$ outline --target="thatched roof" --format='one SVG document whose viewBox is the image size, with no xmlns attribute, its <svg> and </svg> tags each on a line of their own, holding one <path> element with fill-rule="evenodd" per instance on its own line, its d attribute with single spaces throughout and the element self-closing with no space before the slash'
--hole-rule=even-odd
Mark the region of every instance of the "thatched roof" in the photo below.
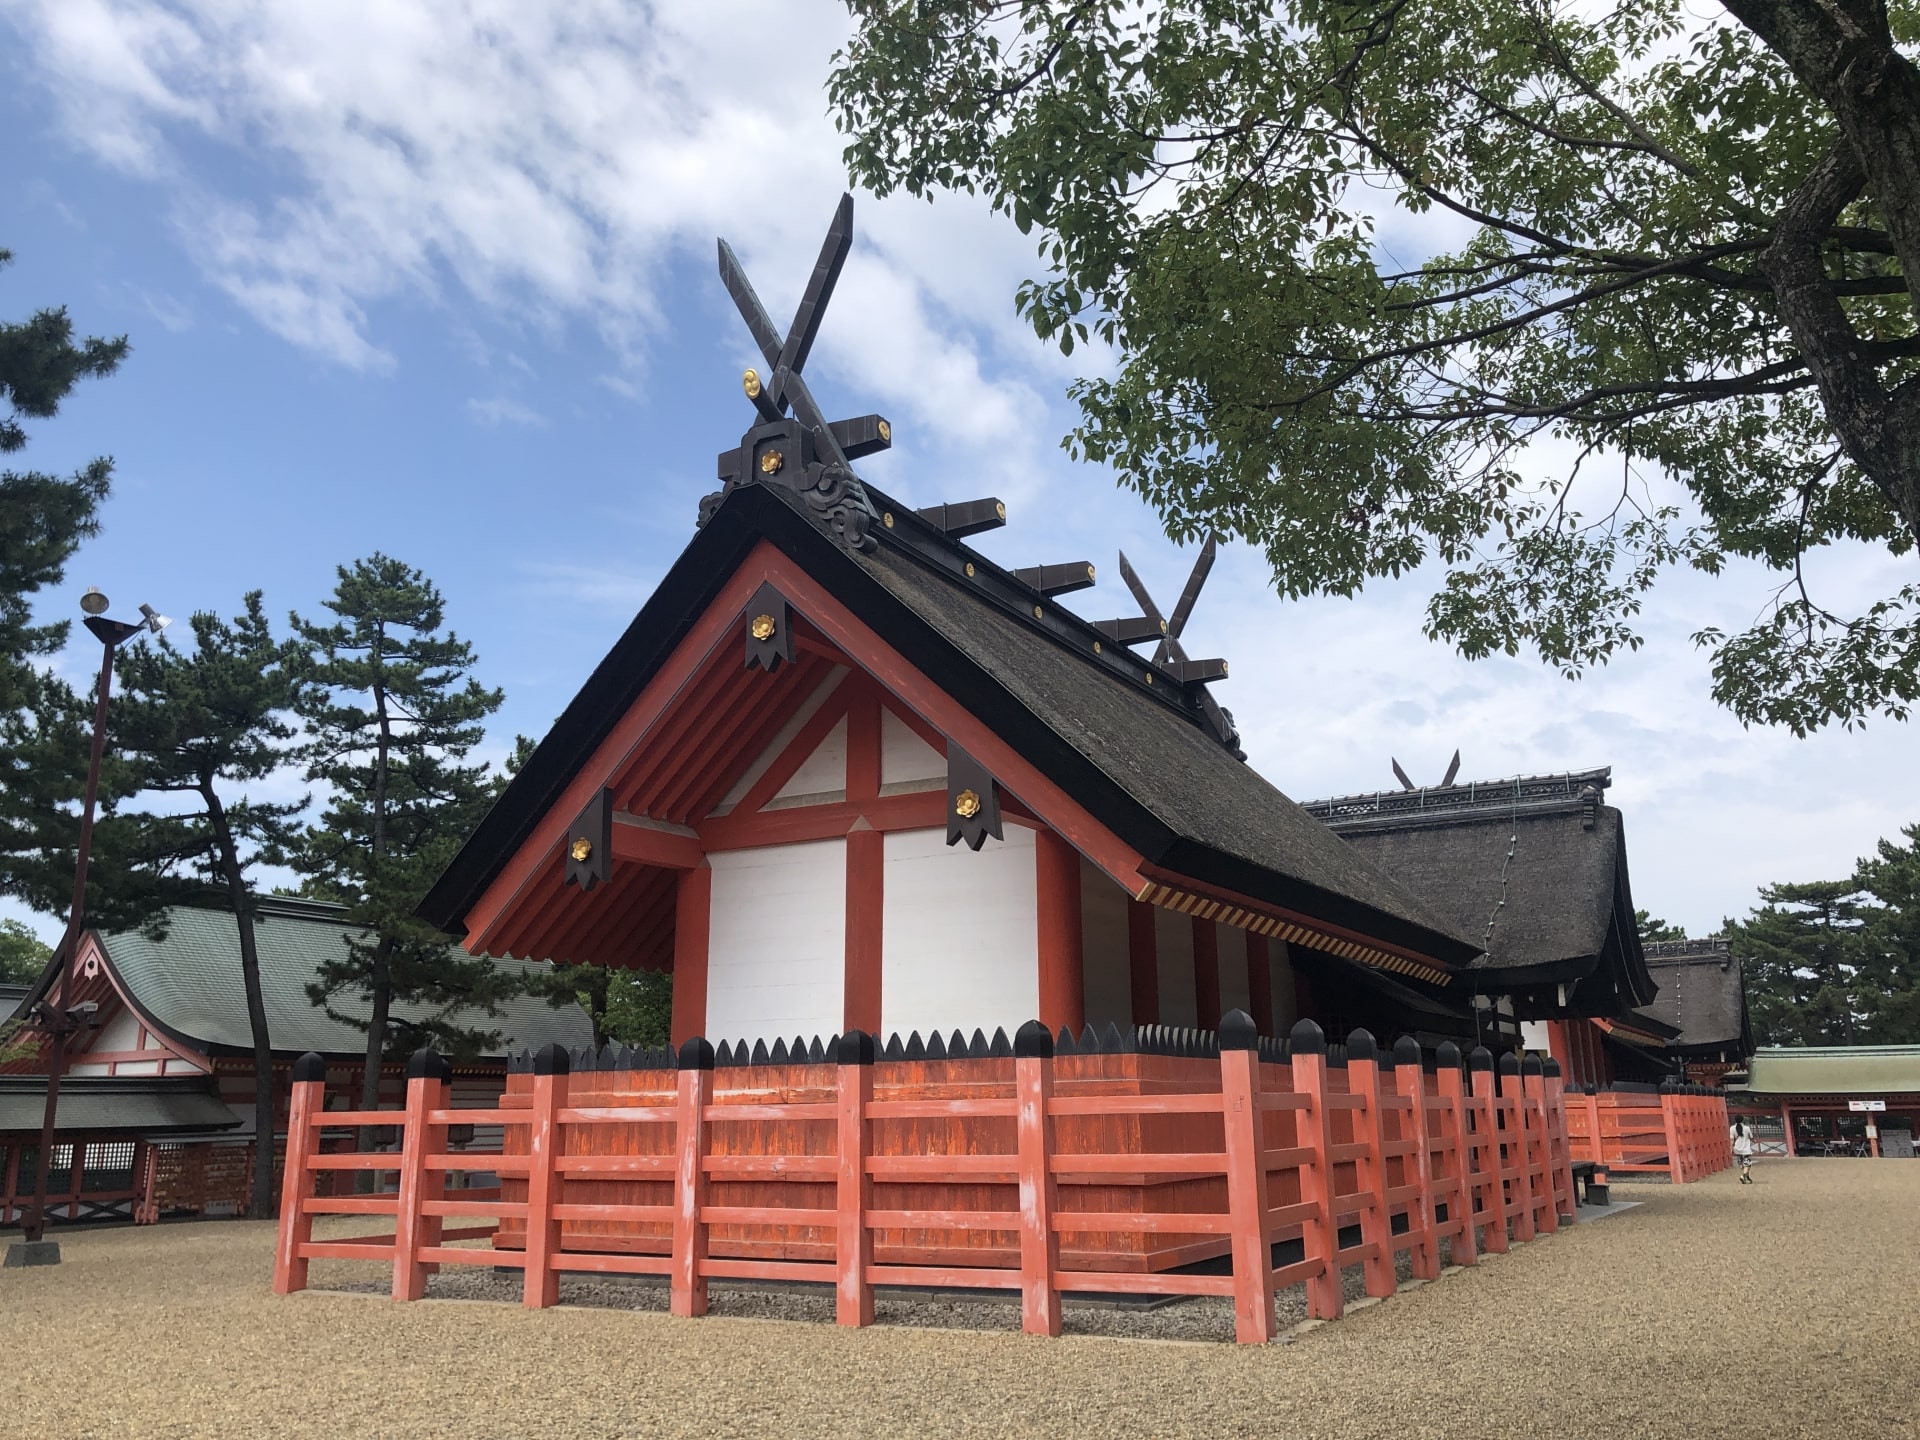
<svg viewBox="0 0 1920 1440">
<path fill-rule="evenodd" d="M 1645 946 L 1647 968 L 1660 989 L 1653 1003 L 1640 1008 L 1641 1014 L 1677 1027 L 1681 1034 L 1668 1045 L 1673 1052 L 1724 1053 L 1730 1058 L 1745 1057 L 1753 1047 L 1740 962 L 1724 938 L 1713 938 L 1652 943 Z"/>
<path fill-rule="evenodd" d="M 1474 964 L 1475 987 L 1487 993 L 1525 994 L 1535 1014 L 1618 1015 L 1655 997 L 1635 927 L 1621 813 L 1602 802 L 1611 769 L 1337 798 L 1304 806 L 1392 879 L 1421 897 L 1459 932 L 1477 941 L 1485 952 Z"/>
</svg>

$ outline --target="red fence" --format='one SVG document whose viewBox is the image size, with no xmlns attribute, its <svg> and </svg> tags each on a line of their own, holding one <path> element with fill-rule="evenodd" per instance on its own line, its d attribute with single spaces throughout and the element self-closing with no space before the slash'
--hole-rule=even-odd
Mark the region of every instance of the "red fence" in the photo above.
<svg viewBox="0 0 1920 1440">
<path fill-rule="evenodd" d="M 1573 1159 L 1578 1163 L 1591 1162 L 1603 1170 L 1626 1173 L 1666 1172 L 1675 1184 L 1693 1181 L 1733 1165 L 1729 1117 L 1724 1093 L 1695 1085 L 1674 1088 L 1616 1089 L 1567 1095 L 1565 1105 Z"/>
<path fill-rule="evenodd" d="M 614 1091 L 605 1072 L 570 1073 L 567 1052 L 551 1046 L 536 1056 L 523 1103 L 486 1111 L 450 1109 L 446 1062 L 429 1050 L 414 1057 L 404 1111 L 322 1112 L 318 1057 L 296 1066 L 274 1286 L 281 1294 L 304 1288 L 312 1258 L 369 1259 L 391 1266 L 394 1299 L 420 1299 L 429 1274 L 445 1263 L 520 1267 L 527 1306 L 554 1305 L 564 1271 L 664 1275 L 675 1315 L 702 1315 L 711 1279 L 813 1281 L 835 1287 L 840 1324 L 871 1324 L 876 1285 L 1018 1289 L 1028 1333 L 1059 1334 L 1062 1292 L 1230 1296 L 1242 1343 L 1273 1337 L 1275 1288 L 1305 1283 L 1309 1315 L 1333 1319 L 1343 1312 L 1342 1266 L 1362 1265 L 1368 1294 L 1392 1294 L 1401 1250 L 1418 1278 L 1438 1275 L 1442 1238 L 1458 1264 L 1559 1227 L 1575 1208 L 1559 1068 L 1476 1049 L 1465 1067 L 1451 1044 L 1427 1073 L 1417 1043 L 1403 1038 L 1384 1067 L 1371 1036 L 1356 1030 L 1333 1065 L 1317 1026 L 1304 1021 L 1285 1055 L 1237 1011 L 1222 1023 L 1216 1056 L 1182 1059 L 1153 1086 L 1114 1078 L 1104 1055 L 1062 1055 L 1037 1021 L 1023 1026 L 1008 1055 L 916 1062 L 943 1083 L 906 1099 L 867 1035 L 837 1037 L 830 1062 L 718 1069 L 707 1041 L 688 1041 L 674 1070 L 623 1073 L 644 1089 Z M 1231 1259 L 1230 1275 L 1123 1268 L 1140 1253 L 1112 1242 L 1148 1234 L 1200 1238 Z M 404 1126 L 398 1152 L 319 1155 L 315 1137 L 325 1126 Z M 316 1197 L 316 1180 L 336 1171 L 393 1172 L 397 1188 L 382 1194 Z M 330 1213 L 393 1216 L 393 1233 L 315 1241 L 313 1219 Z M 508 1141 L 498 1153 L 448 1152 L 452 1125 L 504 1126 Z M 495 1171 L 513 1196 L 448 1195 L 449 1172 Z M 923 1237 L 1009 1236 L 1009 1249 L 981 1246 L 970 1264 Z M 1095 1208 L 1127 1185 L 1184 1208 Z M 1140 1143 L 1148 1118 L 1165 1116 L 1177 1150 Z M 947 1255 L 946 1263 L 912 1263 L 914 1250 Z"/>
</svg>

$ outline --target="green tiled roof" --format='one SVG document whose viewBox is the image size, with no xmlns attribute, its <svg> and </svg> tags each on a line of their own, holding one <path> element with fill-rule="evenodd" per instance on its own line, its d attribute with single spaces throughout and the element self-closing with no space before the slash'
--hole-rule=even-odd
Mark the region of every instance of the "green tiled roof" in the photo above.
<svg viewBox="0 0 1920 1440">
<path fill-rule="evenodd" d="M 110 965 L 140 1005 L 161 1028 L 200 1046 L 250 1052 L 252 1044 L 241 974 L 236 923 L 229 910 L 181 906 L 170 911 L 165 938 L 156 942 L 134 931 L 100 937 Z M 352 930 L 341 922 L 339 906 L 273 897 L 260 899 L 255 929 L 268 1029 L 276 1052 L 357 1056 L 365 1054 L 365 1033 L 310 1003 L 305 989 L 323 959 L 340 956 Z M 501 1031 L 503 1040 L 495 1055 L 556 1042 L 573 1049 L 592 1044 L 591 1022 L 576 1005 L 553 1008 L 543 998 L 522 996 L 506 1001 L 498 1018 L 476 1011 L 454 1011 L 451 1020 L 475 1029 Z M 421 1021 L 433 1013 L 429 1007 L 396 1005 L 393 1012 L 402 1020 Z M 334 1007 L 346 1014 L 367 1015 L 367 1007 L 358 997 L 340 996 Z M 500 967 L 521 972 L 548 969 L 542 962 L 495 960 Z"/>
<path fill-rule="evenodd" d="M 1900 1093 L 1920 1093 L 1920 1045 L 1891 1045 L 1885 1046 L 1760 1048 L 1753 1054 L 1745 1090 L 1752 1094 L 1831 1094 L 1869 1097 Z"/>
</svg>

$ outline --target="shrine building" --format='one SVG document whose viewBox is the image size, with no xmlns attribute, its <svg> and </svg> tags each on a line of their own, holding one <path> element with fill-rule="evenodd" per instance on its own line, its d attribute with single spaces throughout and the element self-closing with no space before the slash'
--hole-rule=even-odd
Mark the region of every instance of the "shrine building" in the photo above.
<svg viewBox="0 0 1920 1440">
<path fill-rule="evenodd" d="M 1461 976 L 1480 948 L 1447 911 L 1389 877 L 1245 764 L 1230 716 L 1211 697 L 1227 663 L 1189 657 L 1179 642 L 1213 547 L 1178 605 L 1163 612 L 1121 562 L 1142 613 L 1089 620 L 1063 602 L 1096 574 L 1087 560 L 1003 569 L 967 542 L 1008 519 L 993 497 L 913 509 L 856 476 L 851 462 L 890 446 L 891 424 L 879 415 L 827 422 L 799 373 L 850 240 L 850 204 L 844 203 L 793 327 L 780 335 L 722 242 L 722 272 L 768 363 L 742 382 L 753 423 L 717 463 L 723 487 L 704 502 L 692 540 L 429 894 L 419 912 L 476 953 L 673 971 L 673 1042 L 697 1035 L 737 1039 L 1013 1029 L 1037 1016 L 1051 1029 L 1158 1024 L 1209 1029 L 1237 1008 L 1274 1036 L 1341 996 L 1342 1022 L 1440 1036 L 1472 1034 Z"/>
</svg>

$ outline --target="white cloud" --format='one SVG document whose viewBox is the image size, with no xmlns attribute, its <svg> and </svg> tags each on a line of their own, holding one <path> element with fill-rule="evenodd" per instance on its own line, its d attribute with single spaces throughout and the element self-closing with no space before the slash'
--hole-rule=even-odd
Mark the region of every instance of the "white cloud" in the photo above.
<svg viewBox="0 0 1920 1440">
<path fill-rule="evenodd" d="M 485 399 L 469 398 L 466 404 L 467 414 L 477 423 L 490 428 L 508 423 L 525 426 L 544 427 L 549 423 L 545 417 L 525 404 L 505 396 L 496 396 Z"/>
</svg>

